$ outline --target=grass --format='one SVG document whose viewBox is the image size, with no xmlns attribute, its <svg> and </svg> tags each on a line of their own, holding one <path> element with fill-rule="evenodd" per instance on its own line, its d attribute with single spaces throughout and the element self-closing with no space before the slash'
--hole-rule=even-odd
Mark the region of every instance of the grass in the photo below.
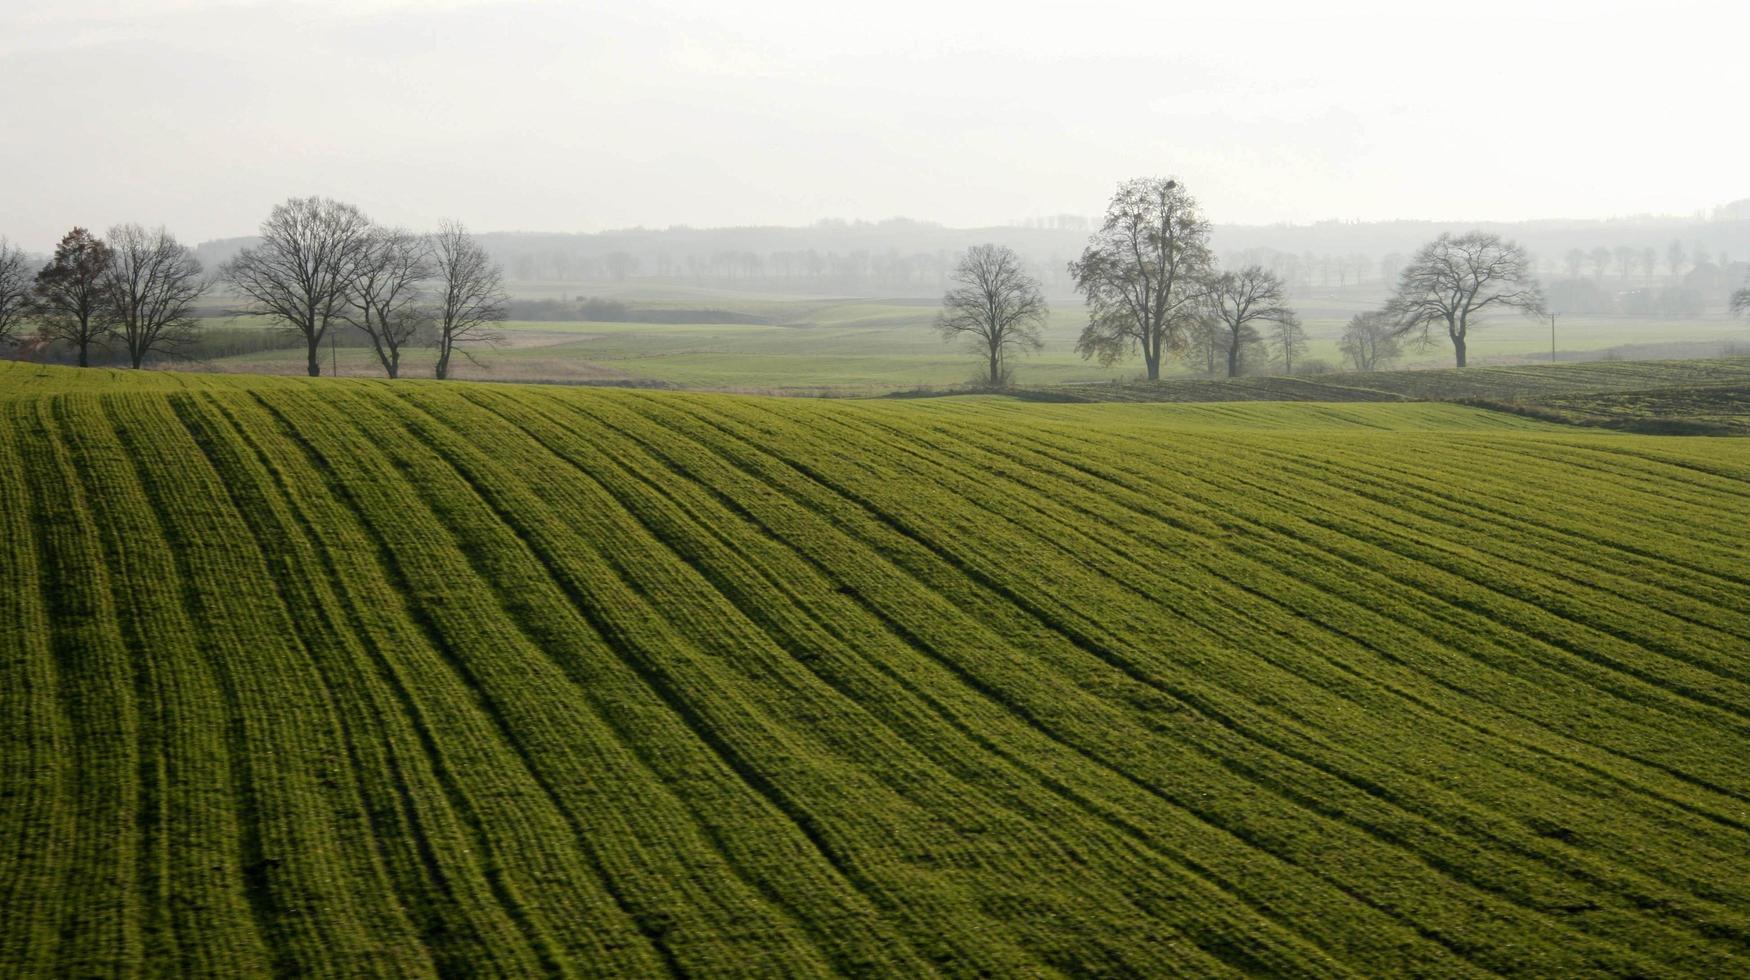
<svg viewBox="0 0 1750 980">
<path fill-rule="evenodd" d="M 666 392 L 89 371 L 0 364 L 0 899 L 0 962 L 17 974 L 859 974 L 1742 975 L 1750 965 L 1750 580 L 1750 456 L 1742 443 L 1591 432 L 1449 403 L 1039 405 L 984 397 L 839 403 Z"/>
<path fill-rule="evenodd" d="M 1750 357 L 1699 360 L 1589 363 L 1338 374 L 1299 378 L 1177 379 L 1102 384 L 1045 386 L 1016 390 L 1017 397 L 1035 401 L 1173 403 L 1236 402 L 1374 402 L 1441 401 L 1466 403 L 1555 422 L 1642 431 L 1651 434 L 1750 434 Z"/>
<path fill-rule="evenodd" d="M 768 321 L 760 324 L 543 323 L 522 321 L 504 324 L 508 347 L 481 355 L 481 365 L 459 365 L 461 376 L 480 380 L 612 383 L 800 394 L 864 394 L 965 383 L 979 373 L 979 358 L 942 341 L 933 328 L 939 297 L 905 300 L 782 296 L 664 286 L 596 287 L 587 290 L 646 308 L 712 309 Z M 1733 342 L 1750 348 L 1750 325 L 1720 316 L 1675 322 L 1640 318 L 1563 316 L 1558 332 L 1563 360 L 1596 357 L 1619 348 L 1633 358 L 1699 356 Z M 1130 381 L 1142 374 L 1139 360 L 1104 368 L 1075 354 L 1074 345 L 1085 319 L 1079 299 L 1058 299 L 1043 336 L 1044 350 L 1016 362 L 1017 382 L 1029 386 Z M 1338 341 L 1350 316 L 1383 300 L 1375 286 L 1317 290 L 1293 301 L 1304 317 L 1310 345 L 1305 358 L 1341 366 Z M 1548 322 L 1505 316 L 1486 320 L 1470 339 L 1473 364 L 1512 363 L 1545 357 L 1549 350 Z M 302 350 L 252 351 L 209 361 L 211 370 L 257 373 L 302 373 L 305 357 Z M 381 372 L 368 350 L 356 345 L 337 351 L 342 375 L 378 376 Z M 1411 348 L 1401 366 L 1421 368 L 1450 366 L 1452 352 L 1442 343 L 1426 349 Z M 550 296 L 578 296 L 580 284 L 551 284 L 521 289 Z M 407 358 L 409 376 L 430 376 L 430 352 L 418 351 Z M 1192 368 L 1181 362 L 1172 369 L 1187 374 Z"/>
</svg>

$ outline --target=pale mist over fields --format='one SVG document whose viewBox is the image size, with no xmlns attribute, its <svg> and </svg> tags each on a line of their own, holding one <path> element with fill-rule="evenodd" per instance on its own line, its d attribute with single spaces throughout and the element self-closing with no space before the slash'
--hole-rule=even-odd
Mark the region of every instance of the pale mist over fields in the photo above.
<svg viewBox="0 0 1750 980">
<path fill-rule="evenodd" d="M 378 220 L 423 228 L 453 217 L 480 231 L 586 232 L 630 227 L 779 225 L 903 216 L 953 227 L 989 227 L 1055 214 L 1096 215 L 1119 179 L 1168 172 L 1186 181 L 1218 225 L 1409 218 L 1453 222 L 1696 214 L 1750 195 L 1740 103 L 1750 72 L 1742 53 L 1750 7 L 1720 2 L 1419 5 L 1394 2 L 1167 4 L 1155 2 L 1041 3 L 733 4 L 671 0 L 630 4 L 102 1 L 0 6 L 0 77 L 5 79 L 8 139 L 0 143 L 0 225 L 25 248 L 44 253 L 71 224 L 166 223 L 186 242 L 246 235 L 287 194 L 323 194 L 357 203 Z"/>
</svg>

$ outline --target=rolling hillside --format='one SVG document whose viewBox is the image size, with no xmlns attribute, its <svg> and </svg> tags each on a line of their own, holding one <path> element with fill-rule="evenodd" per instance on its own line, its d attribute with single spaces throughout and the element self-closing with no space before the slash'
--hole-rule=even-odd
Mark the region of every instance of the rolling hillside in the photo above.
<svg viewBox="0 0 1750 980">
<path fill-rule="evenodd" d="M 1020 396 L 1032 400 L 1066 402 L 1157 402 L 1180 403 L 1261 401 L 1346 402 L 1444 401 L 1473 404 L 1563 423 L 1662 434 L 1750 435 L 1750 357 L 1690 360 L 1638 361 L 1354 373 L 1294 377 L 1264 376 L 1223 379 L 1181 379 L 1045 386 L 1019 390 Z"/>
<path fill-rule="evenodd" d="M 1590 432 L 1449 404 L 1058 405 L 977 398 L 825 403 L 659 392 L 59 370 L 0 363 L 0 971 L 9 975 L 557 975 L 842 974 L 1745 975 L 1750 952 L 1750 442 Z"/>
</svg>

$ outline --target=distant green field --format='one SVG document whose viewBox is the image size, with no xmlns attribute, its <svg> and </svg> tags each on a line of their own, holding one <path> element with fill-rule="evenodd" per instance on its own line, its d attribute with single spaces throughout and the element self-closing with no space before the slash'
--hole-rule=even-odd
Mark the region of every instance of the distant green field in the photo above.
<svg viewBox="0 0 1750 980">
<path fill-rule="evenodd" d="M 644 308 L 710 309 L 769 320 L 764 324 L 553 323 L 507 322 L 508 347 L 480 354 L 480 365 L 462 364 L 460 376 L 487 380 L 621 383 L 782 393 L 866 393 L 963 384 L 979 373 L 978 359 L 941 340 L 933 328 L 935 300 L 873 300 L 782 297 L 715 292 L 633 291 L 622 294 Z M 1741 343 L 1750 351 L 1750 323 L 1721 318 L 1672 323 L 1642 319 L 1564 318 L 1559 345 L 1564 361 L 1629 344 L 1632 357 L 1699 356 L 1695 351 L 1657 349 L 1657 345 Z M 1073 347 L 1085 318 L 1078 301 L 1056 303 L 1041 352 L 1018 360 L 1016 379 L 1022 386 L 1132 380 L 1142 373 L 1139 361 L 1106 368 L 1077 356 Z M 1333 291 L 1296 300 L 1305 317 L 1311 346 L 1302 362 L 1320 359 L 1330 368 L 1343 365 L 1337 343 L 1350 314 L 1379 300 L 1370 293 Z M 1545 357 L 1549 349 L 1548 322 L 1500 316 L 1479 327 L 1470 344 L 1473 363 Z M 226 371 L 302 373 L 305 358 L 301 349 L 249 353 L 214 360 L 210 367 Z M 341 375 L 373 376 L 381 372 L 368 350 L 355 345 L 336 351 Z M 1445 343 L 1424 349 L 1411 348 L 1399 367 L 1445 367 L 1452 361 Z M 416 351 L 405 368 L 410 375 L 430 375 L 430 354 Z M 1186 375 L 1197 366 L 1181 360 L 1171 370 Z M 1256 367 L 1274 372 L 1280 366 L 1273 362 Z"/>
<path fill-rule="evenodd" d="M 1750 433 L 1750 358 L 1633 362 L 1629 361 L 1336 374 L 1307 377 L 1249 377 L 1237 379 L 1177 379 L 1043 386 L 1016 391 L 1017 397 L 1034 400 L 1077 402 L 1364 402 L 1443 401 L 1470 403 L 1564 422 L 1661 432 Z"/>
<path fill-rule="evenodd" d="M 0 970 L 9 975 L 859 975 L 1746 976 L 1750 955 L 1750 443 L 1582 431 L 1452 404 L 1034 404 L 1005 398 L 827 401 L 650 391 L 90 371 L 2 364 L 0 378 Z"/>
</svg>

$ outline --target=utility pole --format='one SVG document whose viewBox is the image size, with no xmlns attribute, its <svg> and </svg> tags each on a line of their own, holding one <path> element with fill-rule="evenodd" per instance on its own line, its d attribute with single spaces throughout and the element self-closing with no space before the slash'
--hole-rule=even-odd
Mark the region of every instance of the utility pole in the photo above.
<svg viewBox="0 0 1750 980">
<path fill-rule="evenodd" d="M 1556 361 L 1556 322 L 1557 314 L 1553 312 L 1549 313 L 1551 328 L 1551 362 L 1553 365 Z"/>
</svg>

